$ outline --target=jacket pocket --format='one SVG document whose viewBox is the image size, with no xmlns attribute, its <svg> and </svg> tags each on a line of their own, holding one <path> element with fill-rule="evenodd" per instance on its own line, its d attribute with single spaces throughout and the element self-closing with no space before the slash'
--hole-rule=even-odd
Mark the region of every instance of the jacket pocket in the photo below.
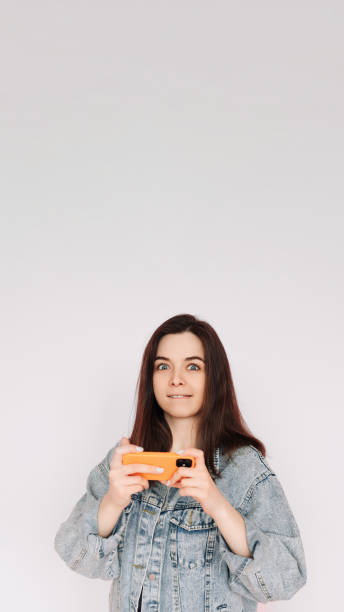
<svg viewBox="0 0 344 612">
<path fill-rule="evenodd" d="M 217 526 L 213 518 L 206 514 L 202 508 L 198 507 L 192 507 L 173 511 L 170 518 L 171 528 L 171 536 L 170 555 L 172 560 L 181 568 L 189 570 L 204 567 L 206 563 L 212 561 L 216 539 Z"/>
</svg>

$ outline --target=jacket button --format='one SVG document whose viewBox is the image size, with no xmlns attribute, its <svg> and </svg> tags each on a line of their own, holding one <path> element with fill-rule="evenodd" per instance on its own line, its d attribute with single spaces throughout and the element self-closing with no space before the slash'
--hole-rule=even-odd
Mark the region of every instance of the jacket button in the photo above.
<svg viewBox="0 0 344 612">
<path fill-rule="evenodd" d="M 155 575 L 153 574 L 149 574 L 149 576 L 148 576 L 150 580 L 154 580 L 155 579 Z"/>
</svg>

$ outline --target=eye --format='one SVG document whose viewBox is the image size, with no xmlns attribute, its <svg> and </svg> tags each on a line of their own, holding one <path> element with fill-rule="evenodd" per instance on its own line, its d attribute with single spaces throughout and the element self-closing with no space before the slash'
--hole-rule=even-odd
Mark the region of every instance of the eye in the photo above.
<svg viewBox="0 0 344 612">
<path fill-rule="evenodd" d="M 167 368 L 167 364 L 163 363 L 159 364 L 156 368 L 156 370 L 160 370 L 160 366 L 166 366 Z M 194 363 L 190 363 L 188 367 L 190 366 L 194 366 L 198 369 L 196 371 L 200 369 L 198 365 Z"/>
<path fill-rule="evenodd" d="M 188 365 L 192 366 L 190 365 L 197 367 L 195 368 L 200 369 L 198 365 L 193 363 Z"/>
</svg>

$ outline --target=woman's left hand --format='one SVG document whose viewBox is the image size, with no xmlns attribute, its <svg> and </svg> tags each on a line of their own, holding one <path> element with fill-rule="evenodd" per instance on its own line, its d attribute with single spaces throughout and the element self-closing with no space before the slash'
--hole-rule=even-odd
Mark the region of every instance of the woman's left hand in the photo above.
<svg viewBox="0 0 344 612">
<path fill-rule="evenodd" d="M 201 504 L 204 511 L 212 517 L 221 502 L 223 502 L 224 497 L 215 484 L 205 464 L 204 455 L 203 450 L 192 448 L 183 449 L 181 456 L 185 456 L 189 455 L 195 457 L 196 461 L 195 467 L 179 467 L 175 472 L 170 480 L 169 486 L 179 488 L 180 495 L 191 496 Z M 167 484 L 167 481 L 160 481 L 164 484 Z"/>
</svg>

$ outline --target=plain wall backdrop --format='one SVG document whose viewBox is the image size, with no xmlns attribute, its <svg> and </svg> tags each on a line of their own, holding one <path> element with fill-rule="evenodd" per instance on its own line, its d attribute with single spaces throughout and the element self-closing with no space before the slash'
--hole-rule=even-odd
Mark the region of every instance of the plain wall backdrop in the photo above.
<svg viewBox="0 0 344 612">
<path fill-rule="evenodd" d="M 250 428 L 266 444 L 268 461 L 278 475 L 302 533 L 309 581 L 292 599 L 259 607 L 274 612 L 320 612 L 341 609 L 342 598 L 343 258 L 343 6 L 341 2 L 224 1 L 41 1 L 2 3 L 1 24 L 0 137 L 1 395 L 1 606 L 7 612 L 107 612 L 110 581 L 90 580 L 70 570 L 54 552 L 54 535 L 85 491 L 87 475 L 121 436 L 130 434 L 135 408 L 135 390 L 143 349 L 156 327 L 174 314 L 191 313 L 210 322 L 218 333 L 227 351 L 241 410 Z"/>
</svg>

